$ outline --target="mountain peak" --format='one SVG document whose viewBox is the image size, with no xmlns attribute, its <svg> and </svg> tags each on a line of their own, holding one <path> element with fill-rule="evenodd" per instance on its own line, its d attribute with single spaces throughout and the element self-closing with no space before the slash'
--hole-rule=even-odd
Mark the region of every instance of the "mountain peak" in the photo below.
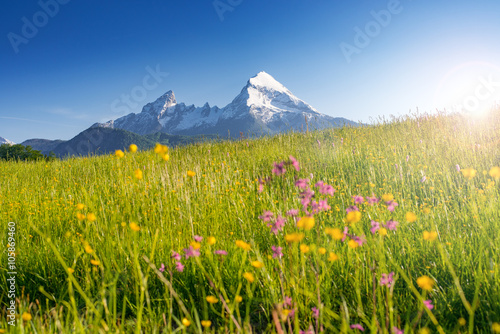
<svg viewBox="0 0 500 334">
<path fill-rule="evenodd" d="M 5 144 L 14 145 L 15 143 L 9 140 L 2 137 L 0 137 L 0 145 Z"/>
<path fill-rule="evenodd" d="M 171 89 L 153 102 L 148 104 L 143 107 L 142 112 L 144 113 L 148 113 L 152 115 L 157 115 L 161 116 L 168 108 L 176 105 L 177 103 L 174 92 Z"/>
<path fill-rule="evenodd" d="M 275 79 L 269 74 L 263 71 L 261 71 L 256 75 L 249 80 L 249 84 L 252 86 L 259 88 L 265 88 L 281 92 L 288 92 L 288 89 Z"/>
</svg>

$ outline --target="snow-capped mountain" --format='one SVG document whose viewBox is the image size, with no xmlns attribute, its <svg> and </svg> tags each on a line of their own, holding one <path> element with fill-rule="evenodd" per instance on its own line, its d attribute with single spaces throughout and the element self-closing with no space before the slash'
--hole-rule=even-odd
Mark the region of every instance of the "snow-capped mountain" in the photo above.
<svg viewBox="0 0 500 334">
<path fill-rule="evenodd" d="M 15 143 L 9 140 L 2 137 L 0 137 L 0 145 L 7 144 L 12 145 L 16 144 Z"/>
<path fill-rule="evenodd" d="M 141 113 L 128 115 L 102 124 L 96 123 L 92 127 L 106 127 L 123 129 L 140 134 L 149 134 L 160 131 L 172 134 L 192 135 L 197 134 L 213 134 L 228 135 L 228 130 L 232 137 L 239 136 L 240 132 L 247 134 L 261 134 L 283 132 L 293 129 L 298 130 L 306 127 L 306 119 L 310 129 L 314 129 L 357 124 L 344 118 L 334 118 L 320 113 L 310 105 L 293 95 L 288 89 L 265 72 L 260 72 L 249 80 L 238 96 L 229 104 L 221 109 L 216 106 L 211 107 L 207 102 L 203 107 L 188 106 L 183 103 L 177 103 L 173 92 L 169 91 L 155 101 L 144 106 Z"/>
</svg>

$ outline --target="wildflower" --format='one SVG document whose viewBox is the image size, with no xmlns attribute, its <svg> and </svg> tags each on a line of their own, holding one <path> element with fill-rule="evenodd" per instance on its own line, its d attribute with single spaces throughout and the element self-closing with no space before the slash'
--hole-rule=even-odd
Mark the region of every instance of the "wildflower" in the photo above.
<svg viewBox="0 0 500 334">
<path fill-rule="evenodd" d="M 94 251 L 93 250 L 92 247 L 88 244 L 87 243 L 84 247 L 85 251 L 86 252 L 90 254 Z"/>
<path fill-rule="evenodd" d="M 186 318 L 183 318 L 182 320 L 182 324 L 186 327 L 190 326 L 191 322 Z"/>
<path fill-rule="evenodd" d="M 319 192 L 322 194 L 333 196 L 336 191 L 333 187 L 333 186 L 326 184 L 324 184 L 320 187 Z"/>
<path fill-rule="evenodd" d="M 495 333 L 500 333 L 500 323 L 495 322 L 495 323 L 492 324 L 492 331 Z"/>
<path fill-rule="evenodd" d="M 390 230 L 394 230 L 394 231 L 396 230 L 399 223 L 399 222 L 391 220 L 390 220 L 386 222 L 385 227 Z"/>
<path fill-rule="evenodd" d="M 394 272 L 392 272 L 388 274 L 382 274 L 382 276 L 380 280 L 380 285 L 382 286 L 386 286 L 389 288 L 390 288 L 393 282 L 393 280 Z"/>
<path fill-rule="evenodd" d="M 210 303 L 210 304 L 214 304 L 218 303 L 219 300 L 214 296 L 210 295 L 212 296 L 207 296 L 206 299 L 206 301 Z"/>
<path fill-rule="evenodd" d="M 355 205 L 351 205 L 353 206 L 349 206 L 346 210 L 346 213 L 354 212 L 355 211 L 359 211 L 359 208 Z"/>
<path fill-rule="evenodd" d="M 399 329 L 398 327 L 394 326 L 392 328 L 392 333 L 395 334 L 404 334 L 404 331 Z"/>
<path fill-rule="evenodd" d="M 290 161 L 292 165 L 295 169 L 296 171 L 300 171 L 300 168 L 299 163 L 294 157 L 290 155 L 289 158 Z"/>
<path fill-rule="evenodd" d="M 165 161 L 169 161 L 170 157 L 169 154 L 164 154 L 163 156 L 162 154 L 162 159 Z"/>
<path fill-rule="evenodd" d="M 417 279 L 417 285 L 424 290 L 426 290 L 431 291 L 433 287 L 434 283 L 433 279 L 425 275 L 423 275 Z"/>
<path fill-rule="evenodd" d="M 315 223 L 314 217 L 307 216 L 303 216 L 297 223 L 297 227 L 302 228 L 307 231 L 312 229 L 314 227 Z"/>
<path fill-rule="evenodd" d="M 258 218 L 262 220 L 264 221 L 262 222 L 267 222 L 271 220 L 274 216 L 274 215 L 271 211 L 265 210 L 263 214 L 264 215 L 259 216 Z"/>
<path fill-rule="evenodd" d="M 274 224 L 269 224 L 267 225 L 271 227 L 271 232 L 275 234 L 275 235 L 279 234 L 277 233 L 282 230 L 286 221 L 283 217 L 279 215 L 276 220 Z"/>
<path fill-rule="evenodd" d="M 352 329 L 357 329 L 361 331 L 364 331 L 364 329 L 361 324 L 354 324 L 349 327 Z"/>
<path fill-rule="evenodd" d="M 96 266 L 100 265 L 100 261 L 92 259 L 91 261 L 90 259 L 91 264 Z"/>
<path fill-rule="evenodd" d="M 223 250 L 217 250 L 213 252 L 215 253 L 214 254 L 218 255 L 222 255 L 224 256 L 228 254 L 227 251 Z"/>
<path fill-rule="evenodd" d="M 96 215 L 94 213 L 91 213 L 87 214 L 87 219 L 89 222 L 93 222 L 96 221 Z"/>
<path fill-rule="evenodd" d="M 172 258 L 177 261 L 180 261 L 181 259 L 181 255 L 178 253 L 174 251 L 172 251 L 172 253 L 171 258 Z"/>
<path fill-rule="evenodd" d="M 85 206 L 84 204 L 78 203 L 76 207 L 77 207 L 77 210 L 83 210 Z"/>
<path fill-rule="evenodd" d="M 298 209 L 290 209 L 292 210 L 288 210 L 286 213 L 287 216 L 291 216 L 294 217 L 298 215 L 299 211 Z"/>
<path fill-rule="evenodd" d="M 406 162 L 408 162 L 410 157 L 408 154 L 406 157 Z"/>
<path fill-rule="evenodd" d="M 321 247 L 319 248 L 318 249 L 318 253 L 322 255 L 326 254 L 326 248 L 322 247 Z"/>
<path fill-rule="evenodd" d="M 78 220 L 81 221 L 85 220 L 86 218 L 87 217 L 83 214 L 79 212 L 78 211 L 77 215 L 76 215 Z"/>
<path fill-rule="evenodd" d="M 465 178 L 471 179 L 475 177 L 477 173 L 477 171 L 475 169 L 471 168 L 468 168 L 461 170 L 462 173 Z"/>
<path fill-rule="evenodd" d="M 168 152 L 168 146 L 157 143 L 154 149 L 155 154 L 164 155 Z"/>
<path fill-rule="evenodd" d="M 124 153 L 122 150 L 116 150 L 115 152 L 115 156 L 119 158 L 123 158 L 125 154 Z"/>
<path fill-rule="evenodd" d="M 378 203 L 379 202 L 379 198 L 378 198 L 374 195 L 372 193 L 372 197 L 367 197 L 366 200 L 369 205 L 373 206 L 373 205 Z"/>
<path fill-rule="evenodd" d="M 417 220 L 417 216 L 412 212 L 407 212 L 405 217 L 407 222 L 411 223 L 415 222 Z"/>
<path fill-rule="evenodd" d="M 67 268 L 69 269 L 67 269 L 70 274 L 74 273 L 75 270 L 73 268 L 69 267 Z"/>
<path fill-rule="evenodd" d="M 243 275 L 243 276 L 249 283 L 253 283 L 255 279 L 255 278 L 253 274 L 249 272 L 245 272 Z"/>
<path fill-rule="evenodd" d="M 30 321 L 32 318 L 31 314 L 30 313 L 24 312 L 22 315 L 22 320 L 26 321 Z"/>
<path fill-rule="evenodd" d="M 180 262 L 176 262 L 176 270 L 179 272 L 183 272 L 185 266 Z"/>
<path fill-rule="evenodd" d="M 190 257 L 198 257 L 200 254 L 199 250 L 194 248 L 192 247 L 194 246 L 189 246 L 189 248 L 183 249 L 183 250 L 185 254 L 185 258 L 188 259 Z"/>
<path fill-rule="evenodd" d="M 436 231 L 430 231 L 432 232 L 425 231 L 424 230 L 423 235 L 424 240 L 433 241 L 437 238 L 438 235 Z"/>
<path fill-rule="evenodd" d="M 254 267 L 258 269 L 262 268 L 263 266 L 264 268 L 264 264 L 262 262 L 258 261 L 253 261 L 252 260 L 251 265 Z"/>
<path fill-rule="evenodd" d="M 132 143 L 129 147 L 129 150 L 131 153 L 135 153 L 138 149 L 137 145 L 133 144 Z"/>
<path fill-rule="evenodd" d="M 366 243 L 366 238 L 363 236 L 353 236 L 352 239 L 353 240 L 357 243 L 358 243 L 359 246 L 363 246 L 364 243 Z"/>
<path fill-rule="evenodd" d="M 459 164 L 455 164 L 457 165 L 454 167 L 456 167 L 456 171 L 459 172 L 460 172 L 461 168 L 460 168 Z"/>
<path fill-rule="evenodd" d="M 271 172 L 277 176 L 283 175 L 286 171 L 285 167 L 284 169 L 284 164 L 283 162 L 279 163 L 274 162 L 274 167 Z"/>
<path fill-rule="evenodd" d="M 129 225 L 132 230 L 135 231 L 139 231 L 140 229 L 140 228 L 135 222 L 131 222 Z"/>
<path fill-rule="evenodd" d="M 306 253 L 309 252 L 310 248 L 308 245 L 302 244 L 300 246 L 300 250 L 302 253 Z"/>
<path fill-rule="evenodd" d="M 210 245 L 214 245 L 216 242 L 216 238 L 212 236 L 209 236 L 207 239 L 207 243 Z"/>
<path fill-rule="evenodd" d="M 358 247 L 359 246 L 358 242 L 355 242 L 357 241 L 351 239 L 348 243 L 348 245 L 349 247 L 354 249 Z"/>
<path fill-rule="evenodd" d="M 187 176 L 189 177 L 193 177 L 197 174 L 195 172 L 188 170 L 187 172 Z"/>
<path fill-rule="evenodd" d="M 378 230 L 378 234 L 381 236 L 386 236 L 387 234 L 388 233 L 386 228 L 381 228 Z"/>
<path fill-rule="evenodd" d="M 355 204 L 362 204 L 364 202 L 364 198 L 362 196 L 358 195 L 357 196 L 353 196 Z"/>
<path fill-rule="evenodd" d="M 321 147 L 321 143 L 317 138 L 318 147 L 320 148 Z"/>
<path fill-rule="evenodd" d="M 191 247 L 192 245 L 193 249 L 198 250 L 201 248 L 201 243 L 195 241 L 191 241 L 190 244 Z"/>
<path fill-rule="evenodd" d="M 304 234 L 302 233 L 293 233 L 285 235 L 285 240 L 288 242 L 299 242 L 304 238 Z"/>
<path fill-rule="evenodd" d="M 235 298 L 235 300 L 238 304 L 239 303 L 241 302 L 243 298 L 239 295 L 238 294 Z"/>
<path fill-rule="evenodd" d="M 142 180 L 143 176 L 143 172 L 139 169 L 136 169 L 134 172 L 134 177 L 139 180 Z"/>
<path fill-rule="evenodd" d="M 319 309 L 315 308 L 317 307 L 313 307 L 311 308 L 313 315 L 314 318 L 319 318 Z"/>
<path fill-rule="evenodd" d="M 348 228 L 346 225 L 343 232 L 343 236 L 341 240 L 343 243 L 348 235 L 349 236 L 348 232 Z"/>
<path fill-rule="evenodd" d="M 203 320 L 202 319 L 201 324 L 204 328 L 209 328 L 211 325 L 212 324 L 210 320 Z"/>
<path fill-rule="evenodd" d="M 299 180 L 295 182 L 295 186 L 302 189 L 306 189 L 308 187 L 309 179 L 299 179 Z"/>
<path fill-rule="evenodd" d="M 194 235 L 194 237 L 193 237 L 196 242 L 200 242 L 204 239 L 203 238 L 202 236 Z"/>
<path fill-rule="evenodd" d="M 466 320 L 462 317 L 458 319 L 458 322 L 460 326 L 465 326 L 466 324 Z"/>
<path fill-rule="evenodd" d="M 496 166 L 494 167 L 492 167 L 489 172 L 490 177 L 497 179 L 500 179 L 500 167 Z"/>
<path fill-rule="evenodd" d="M 357 211 L 352 211 L 348 213 L 346 217 L 346 221 L 349 223 L 356 223 L 360 221 L 361 219 L 361 212 Z"/>
<path fill-rule="evenodd" d="M 263 184 L 259 184 L 258 191 L 260 193 L 262 193 L 264 189 L 264 188 Z"/>
<path fill-rule="evenodd" d="M 423 302 L 424 306 L 430 310 L 432 310 L 434 307 L 434 305 L 432 305 L 432 300 L 426 300 L 424 301 Z"/>
<path fill-rule="evenodd" d="M 372 234 L 376 234 L 374 233 L 380 229 L 380 223 L 373 220 L 371 222 L 371 226 L 372 226 L 370 230 Z"/>
<path fill-rule="evenodd" d="M 382 195 L 382 200 L 385 202 L 389 202 L 393 200 L 394 198 L 394 197 L 391 193 L 387 193 Z"/>
<path fill-rule="evenodd" d="M 252 250 L 251 249 L 251 245 L 241 240 L 236 240 L 236 246 L 246 251 Z"/>
<path fill-rule="evenodd" d="M 327 260 L 331 262 L 335 261 L 339 259 L 338 255 L 332 252 L 330 252 L 328 257 Z"/>
<path fill-rule="evenodd" d="M 283 255 L 282 251 L 282 247 L 274 246 L 271 247 L 271 248 L 273 252 L 273 253 L 272 257 L 275 258 L 281 258 Z"/>
<path fill-rule="evenodd" d="M 165 271 L 165 267 L 164 263 L 161 263 L 161 265 L 159 269 L 158 270 L 163 273 Z"/>
<path fill-rule="evenodd" d="M 427 180 L 426 177 L 427 176 L 423 176 L 420 181 L 422 183 L 423 183 Z"/>
</svg>

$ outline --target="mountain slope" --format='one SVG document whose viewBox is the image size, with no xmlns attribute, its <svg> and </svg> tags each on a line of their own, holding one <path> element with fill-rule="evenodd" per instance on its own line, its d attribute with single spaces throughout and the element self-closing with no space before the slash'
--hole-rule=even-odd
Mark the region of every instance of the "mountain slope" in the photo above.
<svg viewBox="0 0 500 334">
<path fill-rule="evenodd" d="M 34 150 L 38 150 L 42 152 L 44 154 L 48 154 L 52 151 L 59 145 L 65 142 L 64 140 L 57 140 L 35 139 L 30 139 L 21 143 L 21 145 L 26 146 L 31 146 Z"/>
<path fill-rule="evenodd" d="M 178 103 L 173 92 L 169 91 L 152 103 L 147 104 L 139 114 L 131 114 L 102 124 L 96 123 L 92 127 L 117 128 L 140 134 L 147 134 L 159 131 L 174 134 L 190 135 L 211 134 L 226 136 L 230 133 L 232 137 L 238 137 L 240 133 L 257 135 L 270 134 L 292 130 L 299 130 L 308 126 L 312 129 L 318 129 L 348 125 L 355 126 L 359 124 L 343 118 L 335 118 L 320 113 L 310 105 L 293 95 L 289 90 L 270 75 L 264 72 L 260 72 L 249 80 L 238 96 L 224 108 L 212 107 L 207 103 L 202 107 L 188 106 L 183 103 Z"/>
<path fill-rule="evenodd" d="M 11 145 L 15 144 L 15 143 L 5 138 L 1 137 L 0 138 L 0 145 L 7 144 Z"/>
</svg>

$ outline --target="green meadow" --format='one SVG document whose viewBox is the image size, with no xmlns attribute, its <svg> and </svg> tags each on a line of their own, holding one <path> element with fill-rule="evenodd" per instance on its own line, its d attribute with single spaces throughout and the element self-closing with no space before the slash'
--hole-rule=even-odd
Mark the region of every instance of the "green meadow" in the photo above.
<svg viewBox="0 0 500 334">
<path fill-rule="evenodd" d="M 3 250 L 0 262 L 0 333 L 392 333 L 500 333 L 500 111 L 479 120 L 456 115 L 411 116 L 364 127 L 332 129 L 223 142 L 207 142 L 169 149 L 159 146 L 154 151 L 132 152 L 125 147 L 122 154 L 52 161 L 0 162 L 0 244 Z M 15 265 L 15 297 L 11 299 L 10 290 L 11 265 Z M 9 319 L 11 301 L 15 301 L 15 321 Z"/>
</svg>

